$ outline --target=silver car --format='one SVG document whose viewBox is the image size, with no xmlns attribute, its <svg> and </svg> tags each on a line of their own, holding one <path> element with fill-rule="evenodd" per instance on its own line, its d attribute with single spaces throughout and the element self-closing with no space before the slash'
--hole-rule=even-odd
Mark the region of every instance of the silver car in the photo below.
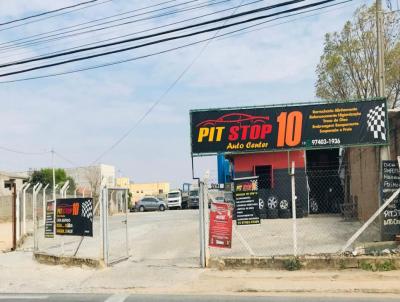
<svg viewBox="0 0 400 302">
<path fill-rule="evenodd" d="M 140 200 L 140 201 L 136 203 L 135 208 L 135 210 L 140 212 L 149 211 L 155 211 L 159 210 L 160 211 L 164 211 L 167 209 L 167 205 L 165 201 L 162 200 L 155 197 L 149 196 L 150 197 L 145 197 Z"/>
</svg>

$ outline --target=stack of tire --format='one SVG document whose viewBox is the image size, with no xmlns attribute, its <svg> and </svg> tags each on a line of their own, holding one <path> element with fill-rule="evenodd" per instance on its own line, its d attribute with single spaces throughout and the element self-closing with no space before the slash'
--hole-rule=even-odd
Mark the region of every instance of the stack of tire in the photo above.
<svg viewBox="0 0 400 302">
<path fill-rule="evenodd" d="M 259 190 L 259 199 L 260 219 L 277 219 L 279 218 L 284 219 L 288 219 L 292 217 L 291 201 L 285 199 L 279 200 L 278 196 L 272 193 L 265 190 Z M 304 211 L 299 201 L 296 201 L 296 218 L 304 218 Z"/>
</svg>

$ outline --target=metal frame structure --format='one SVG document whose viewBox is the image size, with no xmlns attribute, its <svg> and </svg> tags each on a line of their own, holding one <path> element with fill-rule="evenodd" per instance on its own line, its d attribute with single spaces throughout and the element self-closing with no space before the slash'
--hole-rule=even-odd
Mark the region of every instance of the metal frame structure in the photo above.
<svg viewBox="0 0 400 302">
<path fill-rule="evenodd" d="M 128 188 L 111 188 L 103 187 L 101 191 L 100 202 L 100 215 L 102 246 L 102 251 L 101 249 L 102 258 L 106 266 L 109 266 L 114 264 L 125 260 L 129 258 L 128 218 Z M 125 224 L 125 242 L 126 254 L 122 256 L 115 259 L 110 259 L 110 252 L 109 219 L 109 201 L 108 194 L 110 190 L 113 192 L 121 192 L 123 197 L 124 196 L 123 192 L 125 192 L 125 199 L 124 197 L 125 205 L 125 210 L 124 208 L 125 215 L 125 219 L 121 222 Z"/>
</svg>

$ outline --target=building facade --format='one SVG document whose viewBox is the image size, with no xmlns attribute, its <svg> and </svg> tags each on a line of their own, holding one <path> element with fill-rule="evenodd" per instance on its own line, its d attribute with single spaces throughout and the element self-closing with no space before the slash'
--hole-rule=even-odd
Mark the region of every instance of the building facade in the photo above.
<svg viewBox="0 0 400 302">
<path fill-rule="evenodd" d="M 156 196 L 161 198 L 165 198 L 167 193 L 170 191 L 170 183 L 166 182 L 144 183 L 131 183 L 128 178 L 116 178 L 116 187 L 122 187 L 129 188 L 129 190 L 132 195 L 132 202 L 135 203 L 145 196 Z"/>
<path fill-rule="evenodd" d="M 115 167 L 111 165 L 100 164 L 95 166 L 81 167 L 69 169 L 65 169 L 67 175 L 73 178 L 76 184 L 78 191 L 80 191 L 84 189 L 91 192 L 98 191 L 103 180 L 107 187 L 115 187 L 116 183 L 116 174 Z"/>
</svg>

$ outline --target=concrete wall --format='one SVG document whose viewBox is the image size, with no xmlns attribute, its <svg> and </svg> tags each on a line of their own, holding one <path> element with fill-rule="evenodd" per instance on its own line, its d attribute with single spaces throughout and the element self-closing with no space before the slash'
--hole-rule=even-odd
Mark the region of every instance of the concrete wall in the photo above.
<svg viewBox="0 0 400 302">
<path fill-rule="evenodd" d="M 379 182 L 381 155 L 378 147 L 371 147 L 359 148 L 353 147 L 347 149 L 348 155 L 347 159 L 348 163 L 348 167 L 350 195 L 358 200 L 358 216 L 361 221 L 365 221 L 379 208 L 379 198 L 380 186 Z M 389 112 L 389 117 L 390 133 L 389 138 L 391 154 L 391 159 L 395 160 L 400 153 L 400 112 Z"/>
<path fill-rule="evenodd" d="M 12 221 L 12 197 L 11 195 L 9 196 L 0 196 L 0 223 L 4 222 L 8 222 Z"/>
<path fill-rule="evenodd" d="M 379 208 L 379 164 L 380 160 L 379 149 L 374 147 L 367 147 L 365 148 L 353 148 L 349 149 L 349 158 L 348 156 L 349 166 L 350 195 L 358 201 L 358 216 L 361 221 L 365 221 Z"/>
</svg>

